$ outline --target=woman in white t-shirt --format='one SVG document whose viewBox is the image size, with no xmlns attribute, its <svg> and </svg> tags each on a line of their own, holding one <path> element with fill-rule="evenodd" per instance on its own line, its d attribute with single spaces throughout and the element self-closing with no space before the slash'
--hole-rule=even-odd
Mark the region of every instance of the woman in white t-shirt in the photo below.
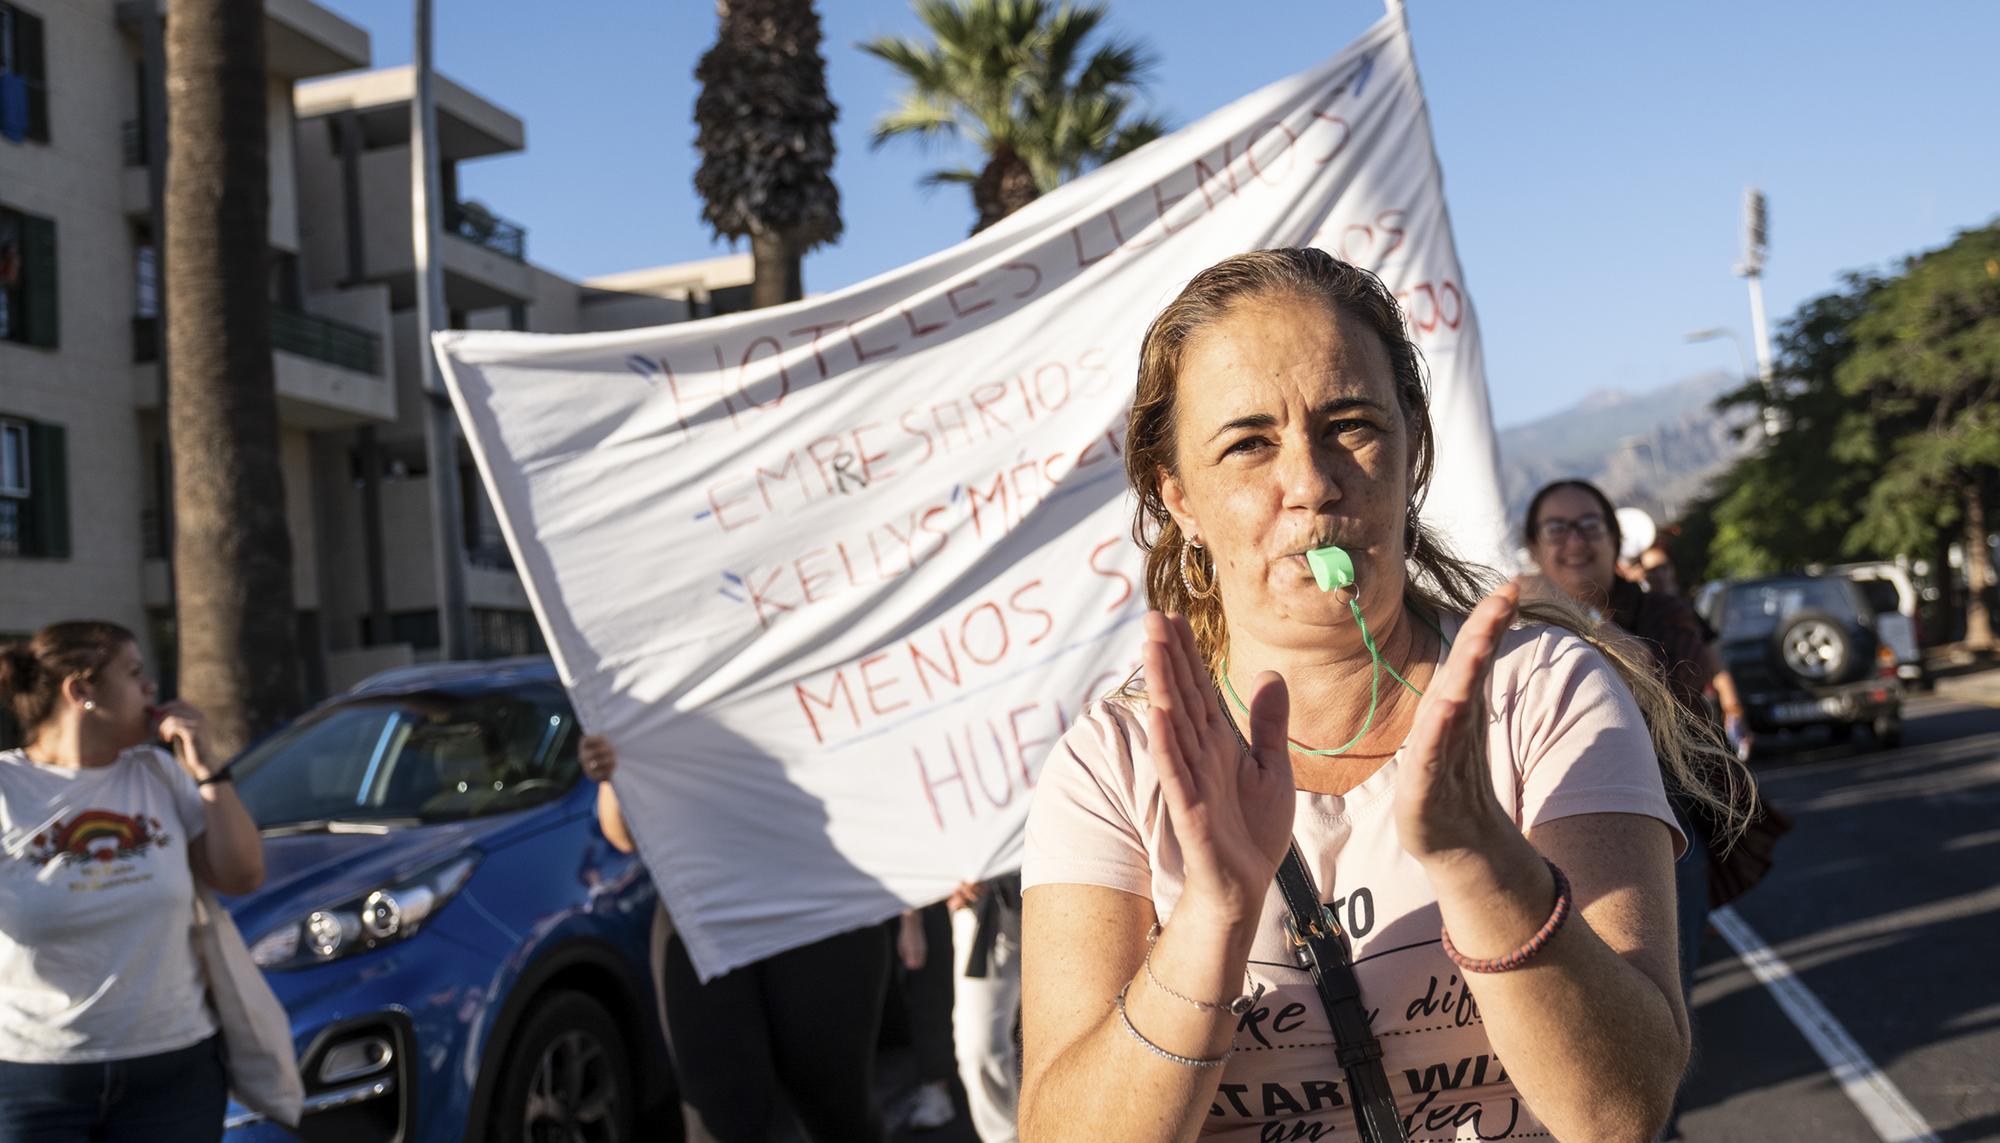
<svg viewBox="0 0 2000 1143">
<path fill-rule="evenodd" d="M 227 1100 L 222 1048 L 193 945 L 191 912 L 196 878 L 223 894 L 245 894 L 263 882 L 260 833 L 209 749 L 200 712 L 180 702 L 154 708 L 155 689 L 131 632 L 113 623 L 79 621 L 51 625 L 31 640 L 0 647 L 0 693 L 19 728 L 24 748 L 0 752 L 0 1140 L 178 1143 L 219 1139 Z M 154 744 L 171 743 L 173 758 Z"/>
<path fill-rule="evenodd" d="M 1196 276 L 1147 331 L 1126 449 L 1151 602 L 1143 679 L 1074 723 L 1042 773 L 1029 822 L 1025 866 L 1023 1139 L 1497 1139 L 1653 1140 L 1664 1120 L 1690 1050 L 1676 963 L 1672 862 L 1682 844 L 1661 781 L 1720 761 L 1682 730 L 1658 681 L 1585 632 L 1590 620 L 1562 603 L 1522 604 L 1510 586 L 1479 598 L 1491 576 L 1453 558 L 1418 520 L 1436 449 L 1419 358 L 1394 299 L 1374 275 L 1307 248 L 1235 256 Z M 1322 963 L 1350 956 L 1360 1001 L 1331 997 L 1350 1024 L 1342 1042 L 1285 926 L 1290 914 L 1273 881 L 1294 844 L 1327 913 Z"/>
</svg>

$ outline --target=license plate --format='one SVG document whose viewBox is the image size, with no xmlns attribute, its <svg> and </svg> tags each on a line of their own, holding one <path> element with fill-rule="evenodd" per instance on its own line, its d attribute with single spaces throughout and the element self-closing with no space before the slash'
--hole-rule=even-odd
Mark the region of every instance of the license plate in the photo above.
<svg viewBox="0 0 2000 1143">
<path fill-rule="evenodd" d="M 1772 708 L 1772 719 L 1781 723 L 1792 723 L 1817 721 L 1829 716 L 1844 717 L 1848 712 L 1846 701 L 1840 698 L 1830 697 L 1817 700 L 1779 704 Z"/>
</svg>

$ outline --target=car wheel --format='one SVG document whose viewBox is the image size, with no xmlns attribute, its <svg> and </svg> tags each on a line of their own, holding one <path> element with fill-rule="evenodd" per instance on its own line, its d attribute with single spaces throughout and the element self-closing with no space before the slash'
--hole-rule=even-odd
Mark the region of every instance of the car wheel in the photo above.
<svg viewBox="0 0 2000 1143">
<path fill-rule="evenodd" d="M 503 1143 L 623 1143 L 632 1138 L 633 1097 L 630 1061 L 622 1034 L 610 1013 L 595 998 L 568 990 L 551 995 L 532 1011 L 509 1046 L 492 1115 L 493 1137 Z"/>
<path fill-rule="evenodd" d="M 1875 744 L 1879 749 L 1895 749 L 1902 744 L 1902 722 L 1899 716 L 1886 714 L 1876 718 L 1870 726 Z"/>
<path fill-rule="evenodd" d="M 1773 650 L 1777 664 L 1786 675 L 1809 687 L 1831 686 L 1846 681 L 1862 657 L 1862 649 L 1843 623 L 1828 613 L 1802 609 L 1789 618 L 1776 632 Z"/>
</svg>

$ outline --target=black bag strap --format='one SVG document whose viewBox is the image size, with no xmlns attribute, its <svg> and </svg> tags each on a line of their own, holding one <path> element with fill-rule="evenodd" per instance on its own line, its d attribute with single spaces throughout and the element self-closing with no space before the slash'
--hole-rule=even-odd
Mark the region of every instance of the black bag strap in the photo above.
<svg viewBox="0 0 2000 1143">
<path fill-rule="evenodd" d="M 1277 884 L 1287 909 L 1286 938 L 1299 967 L 1309 972 L 1329 1020 L 1337 1059 L 1344 1070 L 1357 1128 L 1363 1143 L 1403 1143 L 1407 1139 L 1382 1060 L 1382 1047 L 1372 1032 L 1344 933 L 1333 910 L 1323 904 L 1295 842 L 1277 871 Z"/>
<path fill-rule="evenodd" d="M 1406 1143 L 1407 1139 L 1382 1060 L 1382 1048 L 1371 1029 L 1344 933 L 1333 910 L 1325 906 L 1294 840 L 1277 872 L 1276 883 L 1287 909 L 1286 938 L 1298 966 L 1309 973 L 1329 1020 L 1337 1060 L 1345 1072 L 1349 1097 L 1362 1143 Z M 1250 745 L 1218 692 L 1216 699 L 1244 751 Z"/>
</svg>

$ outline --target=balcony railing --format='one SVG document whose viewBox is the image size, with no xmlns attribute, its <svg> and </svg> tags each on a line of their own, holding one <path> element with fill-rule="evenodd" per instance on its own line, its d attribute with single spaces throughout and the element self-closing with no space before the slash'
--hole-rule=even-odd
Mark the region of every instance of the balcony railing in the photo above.
<svg viewBox="0 0 2000 1143">
<path fill-rule="evenodd" d="M 379 376 L 382 370 L 379 338 L 373 333 L 318 316 L 275 306 L 271 312 L 272 348 L 353 371 Z M 131 325 L 134 362 L 141 365 L 159 360 L 160 336 L 159 319 L 152 317 L 133 317 Z"/>
<path fill-rule="evenodd" d="M 275 349 L 354 371 L 379 376 L 382 369 L 379 338 L 373 333 L 314 315 L 274 306 L 271 313 L 272 342 Z"/>
<path fill-rule="evenodd" d="M 146 167 L 149 162 L 149 149 L 147 132 L 143 120 L 132 119 L 123 121 L 121 134 L 124 165 L 128 167 Z"/>
<path fill-rule="evenodd" d="M 444 230 L 513 260 L 525 261 L 525 228 L 519 224 L 497 215 L 477 202 L 447 203 L 444 215 Z"/>
</svg>

